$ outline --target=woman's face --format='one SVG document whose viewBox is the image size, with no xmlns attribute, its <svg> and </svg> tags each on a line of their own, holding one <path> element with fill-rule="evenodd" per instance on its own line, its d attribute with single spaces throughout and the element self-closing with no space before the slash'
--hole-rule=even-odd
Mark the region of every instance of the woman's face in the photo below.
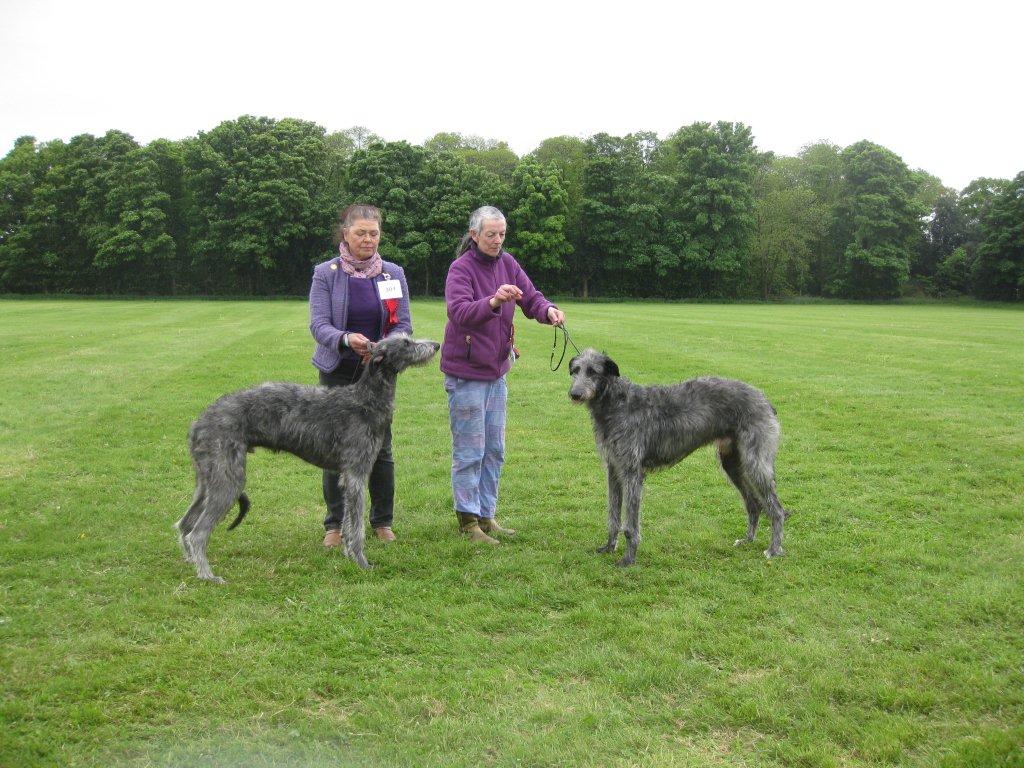
<svg viewBox="0 0 1024 768">
<path fill-rule="evenodd" d="M 499 219 L 487 219 L 482 222 L 479 231 L 471 230 L 471 237 L 476 242 L 478 251 L 495 258 L 500 254 L 506 234 L 506 221 Z"/>
<path fill-rule="evenodd" d="M 379 244 L 381 233 L 379 222 L 371 219 L 356 219 L 344 232 L 344 238 L 350 254 L 358 260 L 365 260 L 371 258 L 377 250 Z"/>
</svg>

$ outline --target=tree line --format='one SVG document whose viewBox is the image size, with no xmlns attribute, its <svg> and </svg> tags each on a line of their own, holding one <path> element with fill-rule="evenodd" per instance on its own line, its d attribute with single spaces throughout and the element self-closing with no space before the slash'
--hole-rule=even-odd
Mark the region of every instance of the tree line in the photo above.
<svg viewBox="0 0 1024 768">
<path fill-rule="evenodd" d="M 382 255 L 405 266 L 413 293 L 441 295 L 449 263 L 472 210 L 485 203 L 501 207 L 510 222 L 507 246 L 546 292 L 591 297 L 765 299 L 798 295 L 887 300 L 909 294 L 1020 300 L 1024 286 L 1024 171 L 1011 180 L 980 178 L 958 192 L 923 170 L 912 170 L 892 151 L 866 140 L 843 148 L 827 142 L 808 145 L 794 158 L 757 150 L 750 128 L 740 123 L 693 123 L 662 140 L 654 133 L 549 138 L 520 158 L 504 142 L 453 133 L 440 133 L 419 145 L 386 141 L 359 127 L 331 134 L 312 122 L 244 116 L 180 141 L 157 140 L 143 146 L 121 131 L 42 143 L 23 136 L 0 162 L 0 293 L 167 295 L 302 295 L 308 290 L 312 266 L 335 252 L 330 238 L 338 211 L 350 202 L 372 203 L 384 211 Z"/>
</svg>

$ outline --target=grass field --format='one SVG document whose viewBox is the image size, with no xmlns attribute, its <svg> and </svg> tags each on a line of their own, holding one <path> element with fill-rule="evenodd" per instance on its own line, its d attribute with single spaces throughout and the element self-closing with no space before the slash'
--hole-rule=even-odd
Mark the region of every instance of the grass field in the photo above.
<svg viewBox="0 0 1024 768">
<path fill-rule="evenodd" d="M 403 375 L 394 428 L 398 480 L 395 546 L 368 543 L 369 572 L 322 548 L 319 472 L 289 456 L 259 452 L 250 458 L 248 492 L 254 507 L 239 529 L 214 531 L 209 558 L 227 586 L 201 584 L 181 558 L 172 527 L 191 499 L 193 479 L 185 442 L 189 423 L 217 395 L 265 380 L 314 381 L 304 302 L 0 301 L 0 766 L 1024 766 L 1024 478 L 1024 312 L 1010 308 L 966 306 L 563 304 L 576 342 L 608 351 L 635 382 L 666 383 L 705 373 L 746 379 L 769 394 L 784 427 L 777 472 L 780 497 L 790 510 L 784 559 L 764 560 L 765 528 L 754 548 L 731 547 L 746 528 L 740 501 L 706 448 L 647 482 L 638 566 L 624 571 L 593 551 L 604 540 L 604 481 L 586 411 L 569 403 L 567 370 L 548 371 L 552 330 L 521 318 L 516 335 L 524 357 L 509 376 L 508 461 L 503 479 L 501 517 L 521 533 L 498 548 L 474 549 L 458 537 L 451 505 L 447 408 L 437 364 Z M 444 304 L 422 301 L 413 306 L 418 336 L 441 338 Z"/>
</svg>

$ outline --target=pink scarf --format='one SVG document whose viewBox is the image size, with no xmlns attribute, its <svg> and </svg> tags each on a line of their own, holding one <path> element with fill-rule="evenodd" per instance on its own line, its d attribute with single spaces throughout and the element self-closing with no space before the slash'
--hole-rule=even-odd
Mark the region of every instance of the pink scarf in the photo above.
<svg viewBox="0 0 1024 768">
<path fill-rule="evenodd" d="M 375 252 L 372 257 L 365 260 L 356 259 L 350 253 L 345 242 L 343 240 L 339 246 L 342 270 L 348 275 L 359 278 L 373 278 L 382 273 L 382 259 L 379 253 Z"/>
</svg>

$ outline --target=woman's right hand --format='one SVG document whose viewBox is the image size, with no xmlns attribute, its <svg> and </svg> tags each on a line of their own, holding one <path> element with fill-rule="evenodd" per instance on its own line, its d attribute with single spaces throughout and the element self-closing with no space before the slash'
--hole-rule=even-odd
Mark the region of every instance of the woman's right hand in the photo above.
<svg viewBox="0 0 1024 768">
<path fill-rule="evenodd" d="M 347 337 L 347 341 L 349 348 L 359 355 L 365 355 L 369 350 L 369 339 L 361 333 L 348 333 Z"/>
<path fill-rule="evenodd" d="M 521 290 L 517 286 L 509 284 L 502 284 L 491 298 L 489 302 L 492 309 L 496 309 L 501 305 L 509 301 L 516 301 L 522 298 L 523 294 Z"/>
</svg>

